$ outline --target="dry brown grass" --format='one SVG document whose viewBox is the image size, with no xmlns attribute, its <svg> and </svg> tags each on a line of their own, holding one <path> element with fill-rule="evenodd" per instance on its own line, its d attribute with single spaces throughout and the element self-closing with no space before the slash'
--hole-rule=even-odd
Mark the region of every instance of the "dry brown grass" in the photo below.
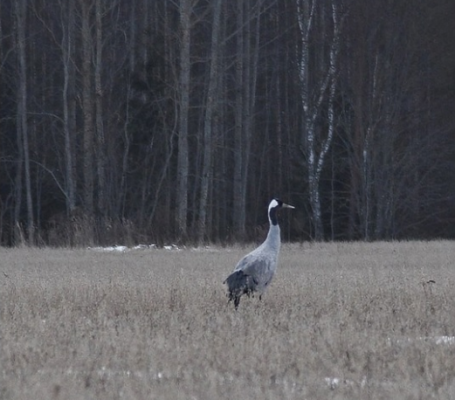
<svg viewBox="0 0 455 400">
<path fill-rule="evenodd" d="M 438 337 L 455 335 L 455 242 L 407 242 L 402 243 L 283 245 L 277 277 L 260 303 L 257 299 L 243 299 L 237 313 L 227 301 L 222 283 L 247 248 L 219 249 L 215 251 L 194 251 L 138 250 L 120 254 L 96 252 L 92 250 L 0 249 L 0 399 L 7 399 L 253 399 L 455 399 L 455 342 L 438 344 Z"/>
</svg>

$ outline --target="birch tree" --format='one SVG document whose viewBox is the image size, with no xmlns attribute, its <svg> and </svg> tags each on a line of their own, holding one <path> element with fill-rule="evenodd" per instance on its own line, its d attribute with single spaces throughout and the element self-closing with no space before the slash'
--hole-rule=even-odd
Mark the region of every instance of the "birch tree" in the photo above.
<svg viewBox="0 0 455 400">
<path fill-rule="evenodd" d="M 270 195 L 292 196 L 301 213 L 283 220 L 283 233 L 294 240 L 314 238 L 365 239 L 452 237 L 454 176 L 452 94 L 454 62 L 452 20 L 454 5 L 446 0 L 424 1 L 387 0 L 384 4 L 373 0 L 294 0 L 290 2 L 267 0 L 199 1 L 195 0 L 133 1 L 77 0 L 37 1 L 3 0 L 0 7 L 0 244 L 27 243 L 33 235 L 49 245 L 81 245 L 90 242 L 141 242 L 255 240 L 266 233 L 267 223 L 260 204 Z M 112 224 L 95 227 L 88 215 L 101 210 Z"/>
<path fill-rule="evenodd" d="M 324 4 L 318 4 L 321 0 L 305 1 L 297 0 L 297 15 L 300 38 L 300 44 L 298 49 L 299 75 L 301 90 L 300 94 L 303 114 L 303 123 L 301 139 L 301 147 L 307 163 L 307 175 L 309 191 L 309 200 L 311 208 L 315 240 L 322 240 L 324 236 L 322 217 L 320 191 L 320 181 L 326 158 L 332 142 L 334 131 L 334 116 L 333 103 L 335 95 L 336 75 L 336 66 L 340 45 L 341 24 L 339 12 L 339 4 L 336 0 L 332 0 L 330 4 L 330 15 L 332 27 L 329 49 L 328 62 L 313 63 L 311 59 L 310 46 L 313 35 L 318 35 L 315 31 L 315 21 L 318 12 L 324 9 Z M 323 133 L 318 129 L 317 120 L 326 104 L 328 104 L 328 125 L 327 132 Z"/>
</svg>

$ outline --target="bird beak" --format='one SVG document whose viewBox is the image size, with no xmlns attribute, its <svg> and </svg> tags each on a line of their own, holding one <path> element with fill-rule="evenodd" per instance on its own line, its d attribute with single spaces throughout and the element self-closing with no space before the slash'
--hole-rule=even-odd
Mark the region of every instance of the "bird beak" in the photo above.
<svg viewBox="0 0 455 400">
<path fill-rule="evenodd" d="M 283 202 L 282 207 L 285 208 L 295 209 L 295 207 L 291 205 L 289 205 L 285 203 L 284 204 Z"/>
</svg>

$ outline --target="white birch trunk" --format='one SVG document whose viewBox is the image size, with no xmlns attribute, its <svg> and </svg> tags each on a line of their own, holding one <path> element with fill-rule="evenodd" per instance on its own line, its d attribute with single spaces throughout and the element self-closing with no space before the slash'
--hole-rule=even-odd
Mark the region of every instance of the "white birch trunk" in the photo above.
<svg viewBox="0 0 455 400">
<path fill-rule="evenodd" d="M 326 158 L 332 142 L 335 122 L 333 104 L 336 86 L 336 61 L 338 57 L 339 49 L 340 24 L 336 2 L 332 1 L 331 15 L 333 26 L 332 39 L 329 54 L 329 64 L 326 71 L 315 71 L 314 76 L 309 69 L 309 42 L 316 10 L 316 0 L 312 0 L 311 4 L 302 3 L 298 0 L 298 21 L 301 37 L 299 75 L 301 87 L 301 97 L 304 119 L 302 138 L 303 151 L 306 156 L 310 203 L 314 228 L 314 240 L 324 240 L 320 194 L 320 181 Z M 316 119 L 320 113 L 326 94 L 329 87 L 328 102 L 328 129 L 325 137 L 318 137 L 316 131 Z M 319 78 L 319 82 L 315 86 L 314 97 L 310 93 L 309 82 Z M 316 72 L 323 72 L 319 76 Z"/>
</svg>

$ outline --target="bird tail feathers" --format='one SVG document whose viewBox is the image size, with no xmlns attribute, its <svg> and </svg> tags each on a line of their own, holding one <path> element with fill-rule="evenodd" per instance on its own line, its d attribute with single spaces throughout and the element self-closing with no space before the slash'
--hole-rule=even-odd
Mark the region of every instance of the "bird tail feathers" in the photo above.
<svg viewBox="0 0 455 400">
<path fill-rule="evenodd" d="M 223 282 L 228 285 L 228 292 L 229 302 L 233 300 L 235 308 L 237 309 L 240 302 L 240 297 L 244 294 L 249 295 L 256 290 L 257 283 L 252 276 L 246 274 L 241 270 L 235 271 Z"/>
</svg>

